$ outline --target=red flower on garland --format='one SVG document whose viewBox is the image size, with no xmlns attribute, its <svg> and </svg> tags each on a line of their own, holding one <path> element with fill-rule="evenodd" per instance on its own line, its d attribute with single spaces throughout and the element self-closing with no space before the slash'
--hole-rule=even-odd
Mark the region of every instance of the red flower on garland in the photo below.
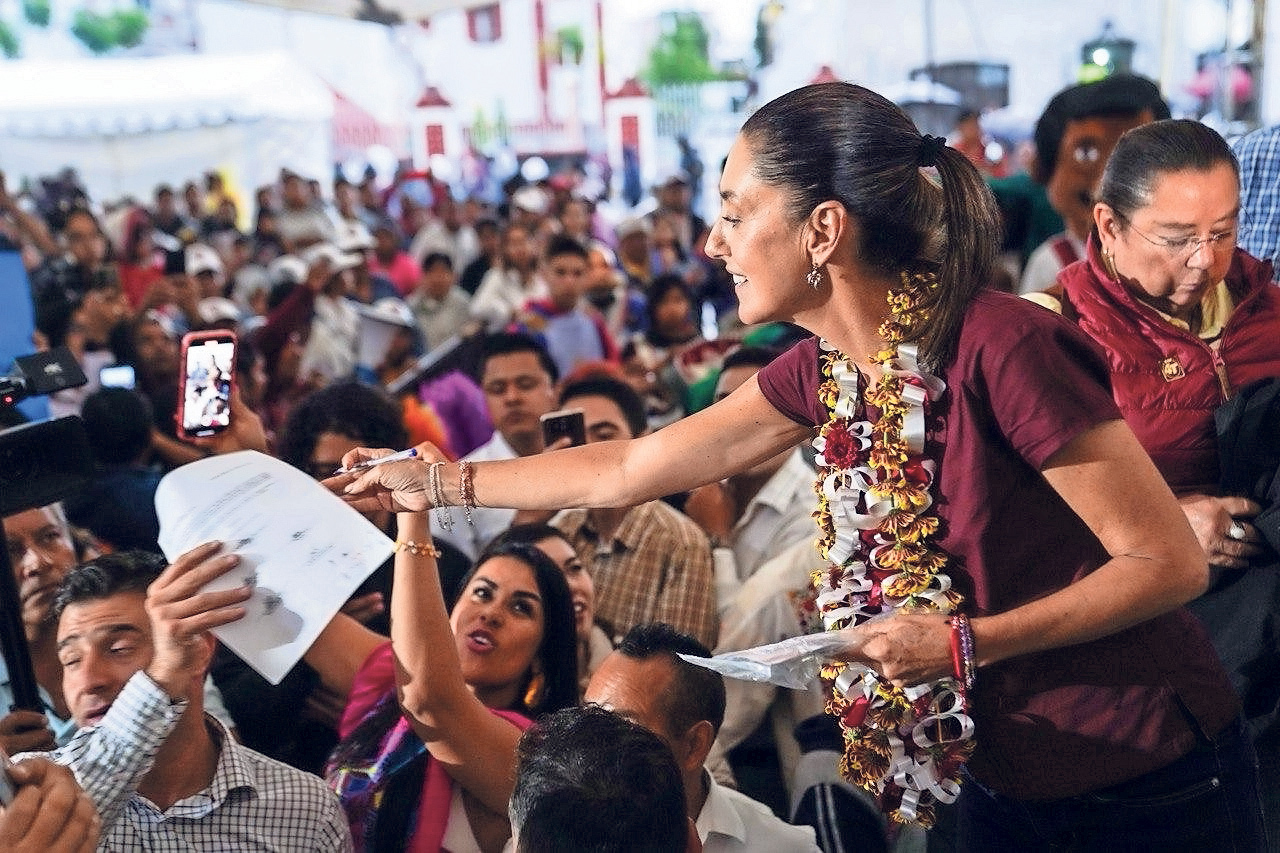
<svg viewBox="0 0 1280 853">
<path fill-rule="evenodd" d="M 857 440 L 849 433 L 846 424 L 841 421 L 834 421 L 829 426 L 824 435 L 825 441 L 823 455 L 829 467 L 844 468 L 851 468 L 856 466 L 859 462 L 860 451 Z"/>
</svg>

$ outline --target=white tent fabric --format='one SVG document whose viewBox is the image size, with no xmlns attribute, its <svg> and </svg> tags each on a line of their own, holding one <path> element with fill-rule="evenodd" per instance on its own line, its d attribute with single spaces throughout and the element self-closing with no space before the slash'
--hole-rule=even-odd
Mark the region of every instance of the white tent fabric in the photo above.
<svg viewBox="0 0 1280 853">
<path fill-rule="evenodd" d="M 0 63 L 0 169 L 11 175 L 40 176 L 73 166 L 95 198 L 109 199 L 126 194 L 148 197 L 156 183 L 185 181 L 213 168 L 229 172 L 241 185 L 250 188 L 273 179 L 282 166 L 323 179 L 331 168 L 332 91 L 284 52 L 241 56 L 181 56 L 48 62 L 29 59 Z"/>
<path fill-rule="evenodd" d="M 399 14 L 404 21 L 412 21 L 425 19 L 438 12 L 456 9 L 463 9 L 491 4 L 494 0 L 376 0 L 376 6 L 381 9 Z M 251 0 L 251 1 L 300 11 L 354 18 L 369 14 L 369 8 L 362 0 Z"/>
</svg>

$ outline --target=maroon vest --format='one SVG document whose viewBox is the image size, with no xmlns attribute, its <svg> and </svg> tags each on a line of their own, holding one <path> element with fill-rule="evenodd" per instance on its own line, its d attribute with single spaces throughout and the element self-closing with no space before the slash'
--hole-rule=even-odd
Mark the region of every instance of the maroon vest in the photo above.
<svg viewBox="0 0 1280 853">
<path fill-rule="evenodd" d="M 1225 280 L 1237 304 L 1215 349 L 1188 331 L 1173 326 L 1154 309 L 1134 298 L 1124 286 L 1109 277 L 1102 265 L 1094 238 L 1089 238 L 1087 258 L 1063 270 L 1058 276 L 1071 310 L 1063 311 L 1105 350 L 1112 377 L 1113 395 L 1124 417 L 1175 492 L 1215 492 L 1220 478 L 1213 412 L 1241 386 L 1256 379 L 1280 376 L 1280 289 L 1273 285 L 1271 263 L 1259 261 L 1237 248 Z"/>
</svg>

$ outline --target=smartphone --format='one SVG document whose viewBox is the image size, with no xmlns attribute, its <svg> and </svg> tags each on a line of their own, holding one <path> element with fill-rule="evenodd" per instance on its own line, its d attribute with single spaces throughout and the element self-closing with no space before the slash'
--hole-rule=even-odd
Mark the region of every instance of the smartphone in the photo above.
<svg viewBox="0 0 1280 853">
<path fill-rule="evenodd" d="M 9 768 L 12 764 L 8 756 L 2 748 L 0 748 L 0 806 L 7 806 L 11 804 L 16 794 L 16 789 L 9 774 Z"/>
<path fill-rule="evenodd" d="M 131 365 L 123 364 L 103 366 L 99 371 L 99 385 L 104 388 L 117 388 L 134 389 L 136 381 L 135 370 Z"/>
<path fill-rule="evenodd" d="M 177 419 L 179 437 L 187 439 L 214 435 L 228 428 L 231 423 L 230 401 L 235 369 L 236 335 L 227 329 L 186 333 L 182 340 Z"/>
<path fill-rule="evenodd" d="M 554 411 L 541 415 L 541 423 L 544 441 L 544 446 L 549 446 L 563 437 L 568 436 L 571 441 L 571 447 L 586 444 L 585 422 L 584 411 L 578 408 Z"/>
</svg>

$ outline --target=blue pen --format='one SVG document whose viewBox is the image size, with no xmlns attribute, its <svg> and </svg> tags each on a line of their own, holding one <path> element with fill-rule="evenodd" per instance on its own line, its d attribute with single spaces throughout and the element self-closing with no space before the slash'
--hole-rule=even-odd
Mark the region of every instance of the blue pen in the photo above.
<svg viewBox="0 0 1280 853">
<path fill-rule="evenodd" d="M 359 472 L 371 467 L 392 462 L 415 458 L 418 454 L 417 448 L 411 448 L 399 452 L 393 453 L 387 456 L 365 461 L 349 468 L 341 468 L 335 471 L 333 476 Z"/>
</svg>

